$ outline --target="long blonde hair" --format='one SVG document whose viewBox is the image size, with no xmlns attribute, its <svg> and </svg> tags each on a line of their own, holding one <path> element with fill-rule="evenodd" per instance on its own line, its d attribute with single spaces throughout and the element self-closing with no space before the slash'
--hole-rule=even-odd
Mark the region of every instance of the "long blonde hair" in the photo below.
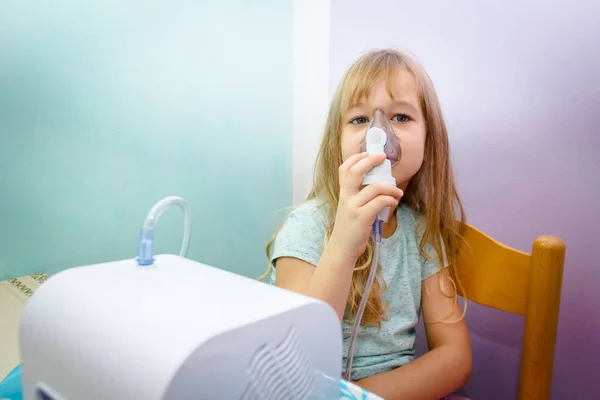
<svg viewBox="0 0 600 400">
<path fill-rule="evenodd" d="M 342 164 L 341 141 L 342 119 L 347 111 L 360 100 L 366 98 L 380 78 L 385 80 L 389 94 L 393 98 L 392 89 L 399 70 L 404 69 L 413 75 L 417 83 L 417 89 L 426 126 L 426 137 L 424 161 L 420 169 L 411 179 L 401 200 L 419 216 L 419 230 L 423 233 L 419 245 L 421 256 L 444 263 L 443 248 L 449 266 L 450 276 L 458 290 L 462 292 L 462 286 L 455 266 L 462 240 L 461 235 L 465 220 L 464 211 L 456 189 L 450 159 L 447 130 L 435 89 L 428 75 L 421 65 L 407 54 L 393 50 L 379 50 L 367 53 L 352 64 L 340 82 L 332 99 L 322 140 L 315 165 L 312 189 L 307 199 L 324 199 L 330 208 L 324 217 L 327 222 L 325 241 L 329 239 L 332 232 L 339 201 L 339 187 L 338 168 Z M 349 319 L 356 314 L 369 273 L 374 244 L 370 240 L 366 249 L 357 262 L 346 308 L 346 315 Z M 386 318 L 386 305 L 382 302 L 384 289 L 382 279 L 374 281 L 362 322 L 366 325 L 380 325 Z M 273 244 L 278 232 L 279 227 L 265 249 L 269 260 Z M 436 256 L 426 253 L 425 248 L 429 245 L 434 249 Z M 270 274 L 271 266 L 262 278 Z"/>
</svg>

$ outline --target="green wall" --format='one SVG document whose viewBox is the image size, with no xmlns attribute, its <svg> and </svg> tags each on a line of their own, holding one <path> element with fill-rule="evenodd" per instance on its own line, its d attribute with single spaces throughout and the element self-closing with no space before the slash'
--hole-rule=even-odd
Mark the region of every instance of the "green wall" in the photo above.
<svg viewBox="0 0 600 400">
<path fill-rule="evenodd" d="M 277 221 L 276 212 L 291 203 L 292 1 L 277 0 L 248 1 L 238 0 L 200 1 L 116 1 L 82 2 L 74 0 L 27 2 L 10 0 L 0 2 L 0 261 L 0 279 L 44 271 L 50 273 L 74 266 L 135 257 L 139 229 L 148 210 L 155 202 L 168 195 L 180 195 L 190 202 L 194 225 L 189 258 L 251 276 L 258 276 L 267 265 L 263 249 Z M 182 221 L 179 209 L 165 213 L 157 229 L 157 252 L 178 253 L 182 236 Z"/>
</svg>

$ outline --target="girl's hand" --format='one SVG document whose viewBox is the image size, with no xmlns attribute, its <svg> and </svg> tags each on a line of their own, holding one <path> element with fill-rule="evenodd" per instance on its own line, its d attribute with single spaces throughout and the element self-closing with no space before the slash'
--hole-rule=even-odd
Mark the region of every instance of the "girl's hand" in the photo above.
<svg viewBox="0 0 600 400">
<path fill-rule="evenodd" d="M 342 257 L 353 262 L 352 266 L 365 250 L 372 227 L 373 222 L 380 211 L 387 207 L 396 208 L 403 194 L 402 190 L 393 185 L 382 183 L 370 184 L 361 190 L 363 175 L 384 161 L 386 157 L 384 153 L 370 155 L 364 152 L 351 156 L 339 167 L 340 197 L 334 227 L 328 246 L 333 246 Z"/>
</svg>

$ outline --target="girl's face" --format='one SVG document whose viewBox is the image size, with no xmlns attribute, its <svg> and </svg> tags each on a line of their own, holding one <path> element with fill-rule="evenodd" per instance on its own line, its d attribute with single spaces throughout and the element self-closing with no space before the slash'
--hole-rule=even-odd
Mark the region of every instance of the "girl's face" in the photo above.
<svg viewBox="0 0 600 400">
<path fill-rule="evenodd" d="M 400 70 L 392 87 L 393 100 L 389 94 L 384 79 L 376 84 L 367 99 L 348 110 L 342 122 L 341 144 L 342 156 L 344 161 L 360 151 L 360 145 L 375 109 L 380 108 L 388 117 L 396 135 L 400 139 L 401 153 L 400 161 L 393 168 L 392 172 L 399 188 L 405 189 L 409 181 L 418 171 L 423 163 L 426 132 L 424 117 L 420 105 L 416 82 L 412 74 L 405 70 Z"/>
</svg>

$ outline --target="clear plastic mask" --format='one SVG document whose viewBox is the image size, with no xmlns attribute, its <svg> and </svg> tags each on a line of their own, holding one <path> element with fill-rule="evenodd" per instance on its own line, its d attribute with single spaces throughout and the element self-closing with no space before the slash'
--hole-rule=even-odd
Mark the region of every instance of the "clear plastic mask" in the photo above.
<svg viewBox="0 0 600 400">
<path fill-rule="evenodd" d="M 376 109 L 373 114 L 369 125 L 361 142 L 361 152 L 367 151 L 367 132 L 373 128 L 379 128 L 385 133 L 386 137 L 384 146 L 384 151 L 393 168 L 398 163 L 401 157 L 401 151 L 400 140 L 395 134 L 393 129 L 389 122 L 385 113 L 380 109 Z"/>
</svg>

